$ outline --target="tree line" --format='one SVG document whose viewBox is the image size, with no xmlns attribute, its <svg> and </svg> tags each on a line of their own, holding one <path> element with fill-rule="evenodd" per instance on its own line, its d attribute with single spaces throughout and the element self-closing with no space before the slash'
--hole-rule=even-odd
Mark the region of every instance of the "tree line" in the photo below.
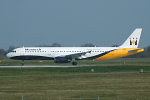
<svg viewBox="0 0 150 100">
<path fill-rule="evenodd" d="M 150 56 L 150 46 L 148 46 L 144 48 L 144 52 L 129 56 L 127 57 L 130 58 L 149 58 Z M 9 46 L 8 50 L 5 50 L 0 48 L 0 59 L 2 59 L 6 58 L 6 54 L 12 50 L 18 47 L 13 46 Z M 58 43 L 54 43 L 51 45 L 41 45 L 35 47 L 63 47 Z M 95 47 L 95 45 L 91 43 L 86 43 L 86 44 L 79 46 L 82 47 Z M 116 47 L 119 45 L 114 45 L 111 47 Z"/>
</svg>

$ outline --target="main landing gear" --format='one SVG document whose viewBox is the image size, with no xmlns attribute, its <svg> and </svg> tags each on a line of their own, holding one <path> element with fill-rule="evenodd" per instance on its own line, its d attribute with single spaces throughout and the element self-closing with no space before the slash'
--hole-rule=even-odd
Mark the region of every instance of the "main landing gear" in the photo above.
<svg viewBox="0 0 150 100">
<path fill-rule="evenodd" d="M 72 65 L 77 65 L 77 62 L 74 62 L 73 60 Z"/>
<path fill-rule="evenodd" d="M 75 62 L 75 58 L 72 58 L 72 65 L 77 65 L 77 62 Z"/>
</svg>

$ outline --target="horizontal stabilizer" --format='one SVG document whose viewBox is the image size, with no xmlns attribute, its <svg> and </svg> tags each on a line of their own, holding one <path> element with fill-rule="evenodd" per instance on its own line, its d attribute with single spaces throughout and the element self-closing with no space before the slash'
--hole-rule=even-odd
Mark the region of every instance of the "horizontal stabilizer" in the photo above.
<svg viewBox="0 0 150 100">
<path fill-rule="evenodd" d="M 132 53 L 137 51 L 140 50 L 145 50 L 143 49 L 136 49 L 132 50 L 128 50 L 128 53 Z"/>
</svg>

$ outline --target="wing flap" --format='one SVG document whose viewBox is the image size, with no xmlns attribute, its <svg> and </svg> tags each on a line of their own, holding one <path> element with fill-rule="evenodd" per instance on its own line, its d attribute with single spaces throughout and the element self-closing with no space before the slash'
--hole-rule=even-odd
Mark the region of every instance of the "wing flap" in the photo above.
<svg viewBox="0 0 150 100">
<path fill-rule="evenodd" d="M 64 55 L 61 55 L 67 59 L 75 59 L 80 57 L 86 54 L 87 53 L 91 53 L 91 51 L 87 51 L 87 52 L 76 53 L 63 56 Z"/>
</svg>

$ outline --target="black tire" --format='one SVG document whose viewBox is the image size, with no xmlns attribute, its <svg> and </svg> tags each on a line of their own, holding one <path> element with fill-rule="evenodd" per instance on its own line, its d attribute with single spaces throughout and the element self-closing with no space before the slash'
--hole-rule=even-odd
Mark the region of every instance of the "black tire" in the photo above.
<svg viewBox="0 0 150 100">
<path fill-rule="evenodd" d="M 23 63 L 19 64 L 22 66 L 25 64 Z"/>
<path fill-rule="evenodd" d="M 77 65 L 77 62 L 72 62 L 72 65 Z"/>
</svg>

